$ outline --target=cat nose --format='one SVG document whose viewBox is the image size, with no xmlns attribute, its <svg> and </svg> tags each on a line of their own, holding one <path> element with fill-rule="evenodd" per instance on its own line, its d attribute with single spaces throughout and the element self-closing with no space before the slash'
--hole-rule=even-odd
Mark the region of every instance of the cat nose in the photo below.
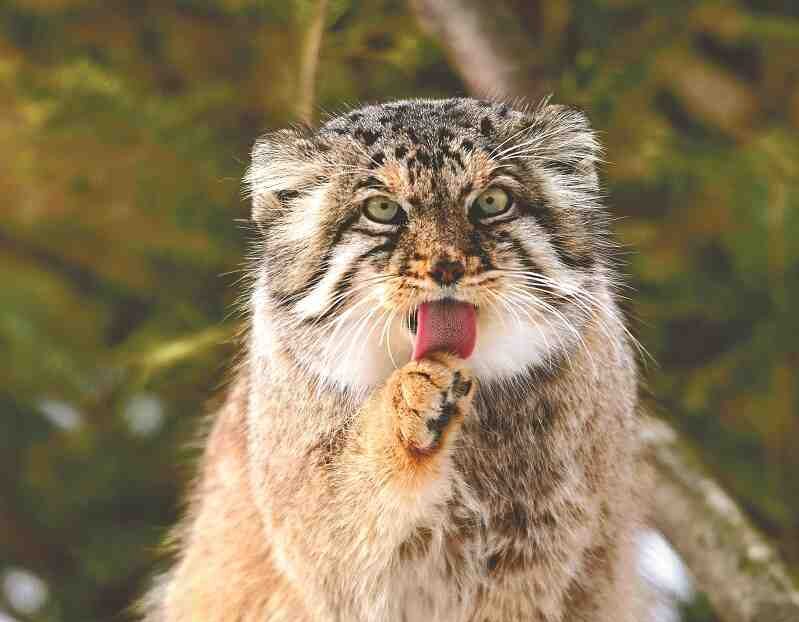
<svg viewBox="0 0 799 622">
<path fill-rule="evenodd" d="M 436 261 L 429 273 L 433 280 L 442 286 L 448 286 L 456 283 L 465 275 L 465 268 L 462 262 L 445 259 Z"/>
</svg>

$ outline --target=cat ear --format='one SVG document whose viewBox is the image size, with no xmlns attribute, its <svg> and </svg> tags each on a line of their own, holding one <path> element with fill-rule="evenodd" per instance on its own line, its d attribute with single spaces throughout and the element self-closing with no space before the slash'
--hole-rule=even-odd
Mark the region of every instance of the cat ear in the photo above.
<svg viewBox="0 0 799 622">
<path fill-rule="evenodd" d="M 549 103 L 548 97 L 534 110 L 529 115 L 530 130 L 528 134 L 533 143 L 530 149 L 530 155 L 541 166 L 561 175 L 569 177 L 576 176 L 594 185 L 598 184 L 596 167 L 602 160 L 602 147 L 585 113 L 577 108 Z"/>
<path fill-rule="evenodd" d="M 285 211 L 289 202 L 303 192 L 320 175 L 323 163 L 319 156 L 325 150 L 312 135 L 310 128 L 298 126 L 269 133 L 258 139 L 253 147 L 250 165 L 244 177 L 244 185 L 245 191 L 252 201 L 251 219 L 260 227 L 264 227 Z"/>
</svg>

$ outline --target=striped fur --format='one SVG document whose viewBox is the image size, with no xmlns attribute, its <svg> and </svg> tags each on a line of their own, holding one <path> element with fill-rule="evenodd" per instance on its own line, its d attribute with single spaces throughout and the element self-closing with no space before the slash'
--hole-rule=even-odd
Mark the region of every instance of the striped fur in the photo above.
<svg viewBox="0 0 799 622">
<path fill-rule="evenodd" d="M 218 417 L 180 544 L 180 561 L 151 601 L 149 620 L 447 621 L 621 622 L 637 620 L 638 592 L 631 547 L 637 520 L 634 501 L 636 372 L 627 329 L 615 301 L 611 242 L 596 176 L 600 148 L 582 113 L 546 102 L 532 109 L 514 109 L 504 103 L 451 99 L 403 101 L 361 108 L 331 119 L 315 131 L 298 128 L 271 133 L 256 144 L 246 182 L 259 235 L 253 256 L 247 356 L 226 409 Z M 467 362 L 443 354 L 411 363 L 413 313 L 420 303 L 444 297 L 461 299 L 477 306 L 478 343 Z M 472 204 L 489 187 L 502 187 L 514 200 L 510 210 L 491 218 L 478 217 Z M 401 206 L 396 225 L 376 223 L 362 212 L 365 199 L 387 195 Z M 465 274 L 456 284 L 442 285 L 433 278 L 434 266 L 442 259 L 462 265 Z"/>
</svg>

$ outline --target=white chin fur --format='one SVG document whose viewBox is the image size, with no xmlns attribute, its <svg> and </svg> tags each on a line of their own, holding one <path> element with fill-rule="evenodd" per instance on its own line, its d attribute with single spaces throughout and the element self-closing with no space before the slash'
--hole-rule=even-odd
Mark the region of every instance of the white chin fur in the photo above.
<svg viewBox="0 0 799 622">
<path fill-rule="evenodd" d="M 382 334 L 383 325 L 372 322 L 368 327 L 358 329 L 358 318 L 344 323 L 339 331 L 339 335 L 325 341 L 322 356 L 314 357 L 306 363 L 313 372 L 331 384 L 357 392 L 367 390 L 385 381 L 395 369 L 402 366 L 411 359 L 412 346 L 399 318 L 394 319 L 389 330 Z M 347 338 L 351 334 L 355 337 Z"/>
<path fill-rule="evenodd" d="M 390 329 L 383 334 L 383 325 L 373 320 L 367 327 L 364 323 L 359 329 L 357 317 L 342 323 L 328 335 L 324 335 L 325 327 L 320 327 L 322 334 L 319 349 L 304 356 L 298 356 L 300 364 L 329 385 L 357 393 L 364 393 L 385 381 L 394 370 L 411 360 L 413 346 L 412 337 L 399 316 L 393 321 Z M 570 347 L 575 341 L 560 322 L 551 318 L 533 324 L 527 317 L 517 318 L 510 316 L 499 318 L 491 314 L 479 314 L 478 319 L 476 348 L 468 362 L 477 378 L 487 381 L 507 379 L 524 372 L 531 366 L 546 366 L 554 352 Z M 279 327 L 271 324 L 268 313 L 258 313 L 260 305 L 256 304 L 255 329 L 253 335 L 257 352 L 268 355 L 277 341 L 291 336 L 281 335 Z"/>
<path fill-rule="evenodd" d="M 568 332 L 558 320 L 548 319 L 534 323 L 526 317 L 518 318 L 511 316 L 501 318 L 493 317 L 480 317 L 478 321 L 477 342 L 474 353 L 469 360 L 472 371 L 478 379 L 489 380 L 500 380 L 504 378 L 511 378 L 526 371 L 531 366 L 546 366 L 555 352 L 568 347 Z"/>
</svg>

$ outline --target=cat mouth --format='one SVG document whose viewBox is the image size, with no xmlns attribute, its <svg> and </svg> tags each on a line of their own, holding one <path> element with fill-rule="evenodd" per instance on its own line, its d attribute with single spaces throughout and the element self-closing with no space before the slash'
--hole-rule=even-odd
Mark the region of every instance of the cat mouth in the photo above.
<svg viewBox="0 0 799 622">
<path fill-rule="evenodd" d="M 473 304 L 449 298 L 444 298 L 439 300 L 422 303 L 408 315 L 407 326 L 413 337 L 413 359 L 418 360 L 435 351 L 444 351 L 449 352 L 465 360 L 474 352 L 477 336 L 477 309 Z"/>
</svg>

